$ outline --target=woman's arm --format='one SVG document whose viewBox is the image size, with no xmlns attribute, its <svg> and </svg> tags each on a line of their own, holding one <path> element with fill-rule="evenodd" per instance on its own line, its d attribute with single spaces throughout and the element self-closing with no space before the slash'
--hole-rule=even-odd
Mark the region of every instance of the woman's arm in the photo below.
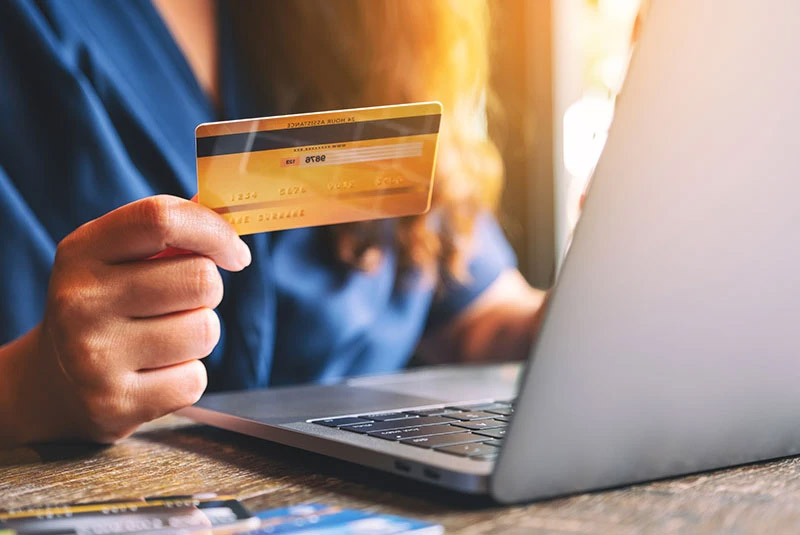
<svg viewBox="0 0 800 535">
<path fill-rule="evenodd" d="M 516 268 L 510 268 L 500 274 L 494 282 L 462 312 L 449 323 L 426 336 L 419 346 L 419 353 L 426 362 L 437 364 L 456 361 L 469 362 L 522 360 L 526 358 L 538 330 L 544 307 L 546 293 L 531 287 Z"/>
<path fill-rule="evenodd" d="M 220 337 L 220 324 L 213 310 L 222 300 L 223 286 L 218 267 L 236 272 L 250 264 L 250 251 L 224 219 L 208 209 L 177 197 L 155 196 L 130 203 L 76 229 L 59 243 L 52 269 L 43 321 L 26 335 L 0 348 L 0 447 L 57 439 L 79 439 L 112 442 L 134 431 L 139 424 L 196 402 L 206 387 L 206 371 L 200 360 L 211 352 Z M 151 258 L 170 247 L 183 249 L 196 254 Z"/>
<path fill-rule="evenodd" d="M 32 362 L 31 356 L 37 352 L 39 326 L 21 337 L 0 347 L 0 376 L 2 383 L 0 390 L 0 436 L 0 447 L 11 447 L 39 439 L 39 434 L 35 428 L 41 423 L 37 415 L 37 404 L 48 397 L 40 392 L 38 396 L 30 396 L 30 383 L 29 378 L 32 372 L 28 363 Z"/>
</svg>

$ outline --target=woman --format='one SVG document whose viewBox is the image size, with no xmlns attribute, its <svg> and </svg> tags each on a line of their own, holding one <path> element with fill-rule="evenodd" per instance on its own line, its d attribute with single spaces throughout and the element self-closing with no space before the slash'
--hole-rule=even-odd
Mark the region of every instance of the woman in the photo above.
<svg viewBox="0 0 800 535">
<path fill-rule="evenodd" d="M 40 2 L 13 0 L 0 6 L 0 189 L 2 234 L 0 354 L 0 435 L 4 444 L 71 438 L 109 442 L 130 434 L 139 424 L 195 402 L 204 390 L 255 387 L 397 370 L 416 352 L 429 361 L 523 358 L 534 333 L 542 298 L 517 272 L 511 250 L 489 213 L 498 194 L 501 166 L 483 127 L 487 76 L 487 6 L 481 2 L 329 1 L 217 3 L 197 0 Z M 261 234 L 240 240 L 220 216 L 187 200 L 195 191 L 193 128 L 206 121 L 434 99 L 443 101 L 445 109 L 433 207 L 428 216 Z M 151 258 L 171 246 L 194 254 Z"/>
</svg>

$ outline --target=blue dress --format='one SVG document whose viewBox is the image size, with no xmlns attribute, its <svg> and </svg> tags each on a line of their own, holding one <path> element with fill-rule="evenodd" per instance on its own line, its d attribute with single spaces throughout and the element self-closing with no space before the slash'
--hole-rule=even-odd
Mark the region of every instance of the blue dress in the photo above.
<svg viewBox="0 0 800 535">
<path fill-rule="evenodd" d="M 41 321 L 56 244 L 79 225 L 126 203 L 162 192 L 189 198 L 196 192 L 193 130 L 198 123 L 214 120 L 270 115 L 270 106 L 248 95 L 247 72 L 236 64 L 224 15 L 220 17 L 222 107 L 217 111 L 198 85 L 189 66 L 157 12 L 148 0 L 5 0 L 0 3 L 0 345 L 18 337 Z M 504 270 L 515 264 L 515 257 L 496 222 L 488 215 L 478 220 L 468 285 L 451 284 L 439 295 L 420 276 L 398 277 L 395 254 L 387 244 L 379 271 L 366 273 L 336 267 L 324 242 L 326 234 L 314 228 L 260 234 L 246 237 L 255 259 L 242 273 L 223 273 L 226 294 L 218 310 L 222 325 L 221 342 L 206 360 L 210 390 L 244 388 L 312 381 L 329 381 L 347 375 L 392 371 L 404 367 L 424 332 L 453 318 Z"/>
</svg>

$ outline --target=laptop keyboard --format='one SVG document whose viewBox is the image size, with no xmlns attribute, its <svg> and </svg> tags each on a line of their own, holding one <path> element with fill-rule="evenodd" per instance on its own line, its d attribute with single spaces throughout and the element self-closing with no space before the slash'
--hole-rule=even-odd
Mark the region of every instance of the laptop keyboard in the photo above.
<svg viewBox="0 0 800 535">
<path fill-rule="evenodd" d="M 405 410 L 401 412 L 377 413 L 345 417 L 310 420 L 315 424 L 401 443 L 413 447 L 431 449 L 444 453 L 484 461 L 491 461 L 495 459 L 503 442 L 507 424 L 514 411 L 514 400 L 483 403 Z"/>
</svg>

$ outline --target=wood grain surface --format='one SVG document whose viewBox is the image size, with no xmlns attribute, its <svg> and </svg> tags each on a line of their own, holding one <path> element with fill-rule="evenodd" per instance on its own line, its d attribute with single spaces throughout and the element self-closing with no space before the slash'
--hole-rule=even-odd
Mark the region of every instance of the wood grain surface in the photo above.
<svg viewBox="0 0 800 535">
<path fill-rule="evenodd" d="M 579 495 L 525 506 L 501 507 L 484 500 L 468 499 L 429 486 L 335 460 L 200 425 L 171 416 L 145 426 L 133 436 L 107 448 L 80 444 L 45 445 L 0 452 L 0 508 L 45 504 L 113 499 L 163 494 L 214 492 L 237 495 L 253 510 L 283 506 L 311 500 L 350 507 L 414 517 L 443 523 L 448 534 L 529 534 L 552 533 L 588 534 L 691 533 L 800 533 L 800 458 L 792 458 L 607 491 Z"/>
</svg>

